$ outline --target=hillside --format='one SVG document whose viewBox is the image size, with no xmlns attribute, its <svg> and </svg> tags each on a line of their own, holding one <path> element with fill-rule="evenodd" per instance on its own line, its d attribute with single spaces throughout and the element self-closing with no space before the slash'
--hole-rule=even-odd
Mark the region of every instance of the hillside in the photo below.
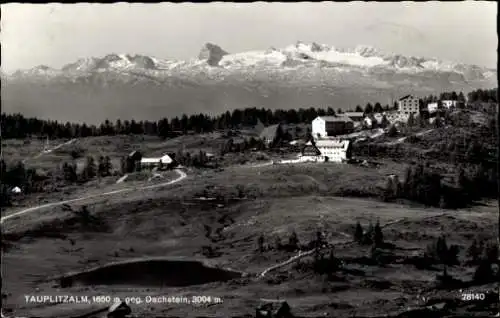
<svg viewBox="0 0 500 318">
<path fill-rule="evenodd" d="M 402 94 L 410 93 L 427 95 L 437 91 L 463 91 L 494 86 L 497 71 L 476 66 L 447 62 L 432 58 L 408 57 L 398 54 L 386 53 L 367 46 L 359 46 L 353 49 L 342 49 L 320 44 L 299 42 L 284 48 L 236 53 L 229 53 L 215 44 L 206 43 L 197 58 L 185 61 L 167 60 L 149 56 L 118 54 L 80 59 L 59 69 L 43 66 L 2 76 L 2 88 L 3 108 L 4 112 L 20 112 L 26 115 L 65 121 L 85 121 L 89 123 L 101 122 L 105 117 L 113 120 L 117 118 L 143 120 L 176 115 L 180 109 L 187 114 L 200 112 L 215 113 L 237 108 L 252 107 L 280 108 L 285 109 L 324 105 L 330 105 L 335 108 L 351 108 L 355 105 L 377 100 L 384 104 Z"/>
</svg>

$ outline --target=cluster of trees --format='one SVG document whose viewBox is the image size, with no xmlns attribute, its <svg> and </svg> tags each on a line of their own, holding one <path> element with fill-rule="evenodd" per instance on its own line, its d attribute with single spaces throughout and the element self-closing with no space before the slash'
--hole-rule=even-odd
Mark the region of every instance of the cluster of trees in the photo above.
<svg viewBox="0 0 500 318">
<path fill-rule="evenodd" d="M 494 103 L 498 103 L 498 91 L 497 87 L 492 89 L 487 89 L 483 90 L 481 89 L 475 90 L 469 93 L 468 94 L 468 101 L 469 103 L 480 102 L 488 103 L 492 102 Z"/>
<path fill-rule="evenodd" d="M 463 207 L 483 197 L 495 196 L 497 187 L 497 179 L 493 169 L 486 171 L 482 165 L 476 166 L 466 169 L 461 166 L 458 167 L 453 183 L 447 183 L 442 181 L 443 177 L 441 174 L 431 169 L 428 164 L 417 164 L 408 167 L 405 174 L 405 178 L 402 183 L 396 178 L 388 178 L 386 187 L 384 193 L 384 200 L 392 200 L 398 198 L 402 198 L 432 206 L 444 208 L 458 208 Z"/>
<path fill-rule="evenodd" d="M 429 103 L 437 102 L 443 100 L 451 100 L 465 102 L 465 96 L 462 91 L 458 93 L 454 91 L 450 92 L 443 92 L 438 95 L 435 95 L 431 94 L 421 99 L 425 106 Z"/>
<path fill-rule="evenodd" d="M 253 149 L 262 150 L 266 149 L 266 146 L 263 140 L 252 137 L 246 138 L 236 143 L 233 138 L 230 138 L 221 145 L 218 153 L 222 156 L 227 153 L 236 152 L 242 152 Z"/>
<path fill-rule="evenodd" d="M 205 167 L 208 163 L 210 161 L 208 155 L 207 157 L 207 153 L 201 150 L 196 153 L 185 152 L 181 150 L 179 150 L 173 157 L 178 163 L 185 166 L 200 167 Z"/>
<path fill-rule="evenodd" d="M 471 91 L 467 95 L 467 99 L 469 103 L 479 102 L 488 103 L 492 102 L 496 104 L 498 100 L 497 91 L 497 87 L 492 89 L 479 89 Z M 452 100 L 461 102 L 465 102 L 465 96 L 463 92 L 451 91 L 453 92 L 442 92 L 438 95 L 434 95 L 432 94 L 421 99 L 425 106 L 429 103 L 436 102 L 443 100 Z"/>
<path fill-rule="evenodd" d="M 446 236 L 442 235 L 437 238 L 437 240 L 428 245 L 424 253 L 424 257 L 428 262 L 430 264 L 442 264 L 445 266 L 453 266 L 459 264 L 458 255 L 460 250 L 457 245 L 447 245 Z"/>
<path fill-rule="evenodd" d="M 377 221 L 375 226 L 370 222 L 368 228 L 365 232 L 358 220 L 355 228 L 354 237 L 354 241 L 361 245 L 371 245 L 377 247 L 381 247 L 384 243 L 382 230 L 379 221 Z"/>
<path fill-rule="evenodd" d="M 499 265 L 499 253 L 498 244 L 484 240 L 476 240 L 475 238 L 467 250 L 467 256 L 469 259 L 468 263 L 472 265 L 477 265 L 477 267 L 474 276 L 474 280 L 479 283 L 487 283 L 492 281 L 496 279 L 498 281 L 500 278 L 500 271 L 497 271 L 496 278 L 492 266 L 493 264 Z"/>
<path fill-rule="evenodd" d="M 492 144 L 482 143 L 471 138 L 456 136 L 438 141 L 429 141 L 417 136 L 410 136 L 401 144 L 392 145 L 372 143 L 366 144 L 357 143 L 353 145 L 353 154 L 360 156 L 400 158 L 419 158 L 424 160 L 441 161 L 453 163 L 457 165 L 461 164 L 469 167 L 477 165 L 482 166 L 482 169 L 486 171 L 490 174 L 496 174 L 497 151 Z M 388 133 L 391 136 L 397 136 L 397 130 L 391 127 Z M 421 148 L 427 150 L 422 152 Z"/>
<path fill-rule="evenodd" d="M 188 116 L 187 114 L 171 119 L 163 118 L 156 122 L 150 121 L 118 120 L 114 123 L 108 120 L 97 126 L 93 125 L 70 123 L 61 123 L 56 121 L 27 118 L 20 114 L 1 114 L 1 121 L 2 138 L 23 138 L 33 136 L 37 136 L 53 138 L 69 138 L 126 134 L 141 134 L 168 137 L 191 132 L 200 133 L 251 125 L 255 125 L 259 119 L 264 125 L 270 125 L 282 122 L 293 123 L 299 123 L 310 122 L 318 116 L 337 114 L 332 108 L 321 109 L 317 108 L 282 110 L 276 110 L 252 108 L 238 109 L 214 117 L 202 114 Z"/>
<path fill-rule="evenodd" d="M 314 249 L 313 260 L 311 263 L 306 263 L 298 261 L 295 266 L 295 269 L 301 271 L 307 271 L 311 270 L 318 274 L 327 274 L 330 276 L 341 267 L 341 261 L 335 257 L 334 252 L 332 247 L 330 247 L 328 258 L 322 250 L 324 248 L 329 246 L 321 231 L 317 230 L 312 240 L 304 246 L 309 250 Z M 259 235 L 257 243 L 257 251 L 261 253 L 272 249 L 290 252 L 295 252 L 302 248 L 296 232 L 292 231 L 286 243 L 282 243 L 279 237 L 276 238 L 275 247 L 267 246 L 266 247 L 264 235 Z"/>
<path fill-rule="evenodd" d="M 46 175 L 38 173 L 36 169 L 32 168 L 26 168 L 22 162 L 18 162 L 8 167 L 4 160 L 1 160 L 1 181 L 0 192 L 1 206 L 7 206 L 11 205 L 12 195 L 11 189 L 15 187 L 19 187 L 23 194 L 27 194 L 41 192 L 45 191 L 51 177 L 50 173 Z M 113 168 L 110 158 L 101 156 L 97 162 L 93 157 L 89 156 L 83 169 L 79 174 L 77 171 L 77 166 L 75 162 L 70 163 L 66 162 L 61 165 L 61 173 L 55 177 L 61 177 L 66 181 L 72 183 L 84 183 L 96 177 L 105 177 L 111 175 Z"/>
<path fill-rule="evenodd" d="M 358 112 L 362 112 L 366 115 L 376 113 L 382 113 L 382 112 L 391 110 L 391 108 L 387 103 L 384 107 L 378 102 L 374 103 L 376 104 L 368 103 L 366 104 L 364 108 L 363 108 L 359 105 L 356 106 L 354 110 L 348 110 L 351 111 Z M 397 107 L 397 103 L 393 103 L 392 109 L 396 109 Z"/>
<path fill-rule="evenodd" d="M 135 134 L 158 135 L 164 137 L 168 137 L 175 133 L 186 133 L 190 131 L 199 133 L 238 127 L 248 125 L 254 125 L 259 118 L 265 126 L 281 122 L 294 123 L 310 122 L 318 116 L 331 115 L 343 112 L 340 108 L 336 111 L 331 107 L 325 108 L 305 108 L 285 110 L 273 110 L 255 107 L 228 111 L 217 116 L 209 116 L 204 114 L 184 115 L 170 119 L 165 118 L 155 121 L 116 120 L 114 123 L 107 119 L 99 125 L 93 125 L 70 123 L 61 123 L 56 121 L 33 118 L 26 118 L 20 114 L 8 114 L 2 113 L 1 118 L 2 138 L 23 138 L 31 136 L 40 136 L 52 138 L 69 138 L 95 136 L 123 134 Z M 489 90 L 483 90 L 479 89 L 468 93 L 469 103 L 478 102 L 497 102 L 497 88 Z M 391 106 L 387 105 L 383 106 L 378 102 L 373 104 L 368 102 L 363 109 L 359 104 L 353 111 L 369 114 L 381 112 L 397 108 L 397 103 Z M 442 99 L 465 100 L 463 92 L 443 92 L 439 96 L 431 95 L 421 99 L 422 104 Z"/>
<path fill-rule="evenodd" d="M 78 174 L 77 167 L 75 162 L 68 163 L 68 162 L 63 163 L 62 168 L 62 173 L 64 180 L 73 183 L 78 182 L 83 183 L 91 180 L 97 177 L 106 177 L 112 175 L 113 166 L 111 160 L 109 156 L 99 156 L 97 163 L 93 156 L 88 156 L 86 159 L 85 165 L 82 171 Z"/>
<path fill-rule="evenodd" d="M 477 266 L 473 278 L 473 282 L 481 284 L 488 283 L 500 280 L 500 271 L 494 272 L 492 265 L 499 265 L 499 253 L 498 244 L 491 242 L 487 242 L 484 239 L 479 241 L 475 239 L 466 251 L 467 260 L 467 264 Z M 427 265 L 442 264 L 444 274 L 440 277 L 450 280 L 451 276 L 447 274 L 446 267 L 451 266 L 460 265 L 459 257 L 460 249 L 459 245 L 448 245 L 445 235 L 441 235 L 435 241 L 428 245 L 423 255 Z"/>
<path fill-rule="evenodd" d="M 11 189 L 14 187 L 19 187 L 24 194 L 34 193 L 43 191 L 43 189 L 48 177 L 37 174 L 36 170 L 31 168 L 27 169 L 21 161 L 8 167 L 6 163 L 3 159 L 0 162 L 1 175 L 0 198 L 0 206 L 9 206 L 11 203 Z"/>
</svg>

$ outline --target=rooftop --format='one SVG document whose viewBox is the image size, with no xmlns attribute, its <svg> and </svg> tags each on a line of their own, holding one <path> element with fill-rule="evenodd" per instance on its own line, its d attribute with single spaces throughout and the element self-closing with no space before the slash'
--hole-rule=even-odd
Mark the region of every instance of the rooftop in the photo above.
<svg viewBox="0 0 500 318">
<path fill-rule="evenodd" d="M 410 98 L 414 98 L 411 94 L 410 95 L 406 95 L 400 98 L 399 101 L 400 101 Z"/>
<path fill-rule="evenodd" d="M 276 137 L 278 130 L 281 125 L 280 124 L 276 124 L 264 128 L 260 134 L 261 139 L 262 138 L 266 138 L 273 139 Z"/>
<path fill-rule="evenodd" d="M 326 122 L 352 122 L 352 120 L 347 116 L 343 114 L 342 115 L 332 116 L 318 116 L 318 118 L 320 118 L 324 120 Z"/>
<path fill-rule="evenodd" d="M 349 140 L 331 139 L 320 139 L 315 142 L 315 146 L 318 147 L 334 147 L 343 148 L 348 146 L 350 142 Z"/>
<path fill-rule="evenodd" d="M 342 115 L 349 116 L 364 116 L 364 112 L 346 112 L 342 113 Z"/>
</svg>

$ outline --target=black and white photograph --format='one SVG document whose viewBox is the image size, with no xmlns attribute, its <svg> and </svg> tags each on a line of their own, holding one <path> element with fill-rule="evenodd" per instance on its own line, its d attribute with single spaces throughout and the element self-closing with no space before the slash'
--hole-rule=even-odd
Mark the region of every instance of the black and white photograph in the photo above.
<svg viewBox="0 0 500 318">
<path fill-rule="evenodd" d="M 1 318 L 118 318 L 207 317 L 290 318 L 294 317 L 383 318 L 500 317 L 498 287 L 500 283 L 498 149 L 497 3 L 493 1 L 351 2 L 64 3 L 1 3 L 1 130 Z"/>
</svg>

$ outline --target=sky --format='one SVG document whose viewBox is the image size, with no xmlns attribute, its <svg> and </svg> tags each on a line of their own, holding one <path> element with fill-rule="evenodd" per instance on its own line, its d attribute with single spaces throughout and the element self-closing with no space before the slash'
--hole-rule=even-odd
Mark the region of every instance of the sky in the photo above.
<svg viewBox="0 0 500 318">
<path fill-rule="evenodd" d="M 219 45 L 226 51 L 235 53 L 252 50 L 264 50 L 270 47 L 281 48 L 299 41 L 320 43 L 345 48 L 361 45 L 370 45 L 384 51 L 408 55 L 439 58 L 445 60 L 496 68 L 498 42 L 496 28 L 497 4 L 493 1 L 478 1 L 442 2 L 433 1 L 429 2 L 376 2 L 268 3 L 263 2 L 245 3 L 181 3 L 134 4 L 126 3 L 104 4 L 1 4 L 1 69 L 7 73 L 40 65 L 58 68 L 84 57 L 101 57 L 111 53 L 140 54 L 169 59 L 185 59 L 196 58 L 203 44 L 209 42 Z"/>
</svg>

